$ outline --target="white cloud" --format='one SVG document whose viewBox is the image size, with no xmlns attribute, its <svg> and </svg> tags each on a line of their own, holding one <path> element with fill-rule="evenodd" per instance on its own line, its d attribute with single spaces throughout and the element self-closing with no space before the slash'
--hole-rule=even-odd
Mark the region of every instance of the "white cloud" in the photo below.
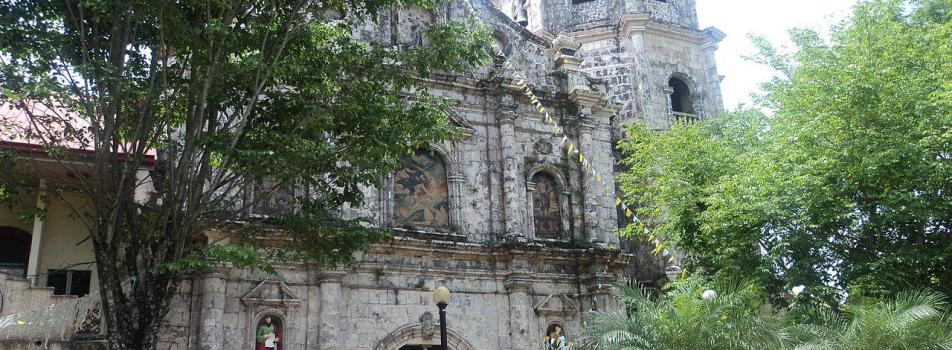
<svg viewBox="0 0 952 350">
<path fill-rule="evenodd" d="M 729 35 L 720 43 L 716 58 L 719 73 L 726 76 L 721 85 L 725 107 L 732 109 L 739 103 L 751 104 L 750 94 L 759 90 L 759 85 L 769 80 L 773 74 L 770 68 L 745 60 L 742 56 L 755 54 L 755 49 L 747 36 L 751 33 L 763 36 L 776 45 L 788 44 L 787 30 L 794 27 L 807 27 L 825 33 L 831 25 L 846 17 L 856 0 L 697 0 L 697 11 L 701 29 L 712 25 Z"/>
</svg>

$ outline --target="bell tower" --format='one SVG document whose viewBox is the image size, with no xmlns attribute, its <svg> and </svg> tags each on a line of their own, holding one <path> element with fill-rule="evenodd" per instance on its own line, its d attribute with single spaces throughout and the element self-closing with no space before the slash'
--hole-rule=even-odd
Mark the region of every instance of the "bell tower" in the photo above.
<svg viewBox="0 0 952 350">
<path fill-rule="evenodd" d="M 582 45 L 577 56 L 585 60 L 580 68 L 592 77 L 603 81 L 608 87 L 607 93 L 613 102 L 624 106 L 615 119 L 615 137 L 620 137 L 622 121 L 640 120 L 657 129 L 666 129 L 679 122 L 691 122 L 716 116 L 723 110 L 720 88 L 721 77 L 717 71 L 714 53 L 725 34 L 714 27 L 702 29 L 698 27 L 694 0 L 496 0 L 498 8 L 535 34 L 551 40 L 562 33 Z"/>
</svg>

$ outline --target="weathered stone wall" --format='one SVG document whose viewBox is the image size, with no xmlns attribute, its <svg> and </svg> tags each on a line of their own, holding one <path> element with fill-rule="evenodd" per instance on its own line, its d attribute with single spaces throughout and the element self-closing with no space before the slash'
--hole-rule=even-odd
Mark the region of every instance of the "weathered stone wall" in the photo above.
<svg viewBox="0 0 952 350">
<path fill-rule="evenodd" d="M 283 266 L 277 276 L 243 270 L 220 270 L 185 282 L 169 314 L 160 349 L 246 349 L 253 345 L 253 326 L 266 314 L 281 322 L 285 349 L 391 349 L 399 330 L 418 325 L 427 311 L 438 323 L 438 311 L 432 300 L 432 289 L 437 285 L 445 285 L 453 292 L 447 312 L 448 326 L 457 340 L 472 349 L 530 349 L 541 340 L 548 325 L 555 323 L 563 325 L 570 339 L 578 338 L 582 311 L 615 306 L 605 296 L 609 285 L 618 279 L 627 258 L 614 252 L 557 248 L 526 244 L 488 246 L 479 244 L 400 238 L 390 245 L 378 245 L 373 253 L 362 256 L 356 267 L 322 272 L 313 271 L 304 266 Z M 409 340 L 411 344 L 433 344 L 439 340 L 438 331 L 429 338 L 422 336 Z"/>
</svg>

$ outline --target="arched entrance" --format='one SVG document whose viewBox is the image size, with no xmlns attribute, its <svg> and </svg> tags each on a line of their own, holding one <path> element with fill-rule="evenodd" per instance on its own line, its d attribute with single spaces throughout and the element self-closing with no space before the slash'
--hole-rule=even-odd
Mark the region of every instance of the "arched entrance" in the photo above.
<svg viewBox="0 0 952 350">
<path fill-rule="evenodd" d="M 424 331 L 424 323 L 413 323 L 399 328 L 382 339 L 373 350 L 447 350 L 440 347 L 440 337 L 438 325 L 434 331 Z M 447 336 L 448 350 L 476 350 L 473 346 L 465 340 L 462 336 L 451 329 L 448 329 Z"/>
</svg>

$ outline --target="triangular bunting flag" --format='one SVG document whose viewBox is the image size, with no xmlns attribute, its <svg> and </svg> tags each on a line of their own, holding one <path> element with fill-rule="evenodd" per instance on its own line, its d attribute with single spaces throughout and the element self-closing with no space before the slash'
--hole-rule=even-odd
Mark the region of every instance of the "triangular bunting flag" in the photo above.
<svg viewBox="0 0 952 350">
<path fill-rule="evenodd" d="M 628 217 L 632 217 L 633 213 L 630 209 L 626 209 L 625 215 Z"/>
<path fill-rule="evenodd" d="M 618 197 L 616 197 L 615 200 L 615 206 L 619 206 L 617 205 L 621 204 L 622 200 Z"/>
<path fill-rule="evenodd" d="M 573 150 L 575 146 L 573 142 L 572 144 L 570 141 L 568 148 L 568 152 L 571 153 Z"/>
</svg>

